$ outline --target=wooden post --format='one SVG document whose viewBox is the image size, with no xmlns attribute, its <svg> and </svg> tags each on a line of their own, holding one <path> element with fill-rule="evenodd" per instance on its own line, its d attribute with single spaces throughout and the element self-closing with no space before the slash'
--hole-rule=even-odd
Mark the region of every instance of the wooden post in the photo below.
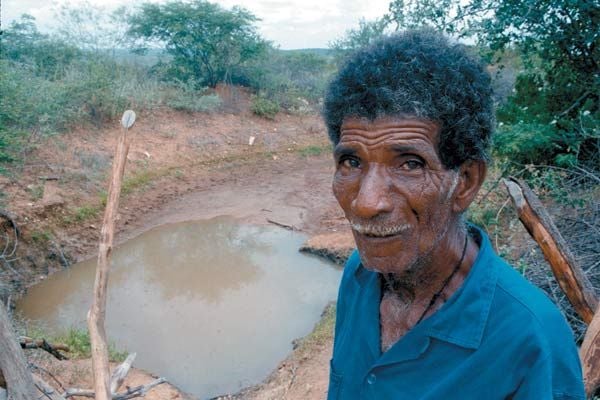
<svg viewBox="0 0 600 400">
<path fill-rule="evenodd" d="M 31 373 L 27 370 L 27 363 L 21 347 L 14 334 L 11 322 L 5 309 L 4 304 L 0 301 L 0 374 L 4 374 L 9 399 L 14 400 L 27 400 L 36 399 L 37 395 Z"/>
<path fill-rule="evenodd" d="M 580 350 L 580 355 L 584 376 L 585 389 L 587 396 L 592 396 L 596 390 L 600 388 L 600 307 L 596 312 L 594 317 L 589 325 Z"/>
<path fill-rule="evenodd" d="M 506 186 L 519 215 L 520 220 L 530 234 L 539 245 L 555 276 L 557 281 L 576 311 L 587 324 L 591 323 L 598 305 L 598 299 L 595 294 L 593 287 L 575 260 L 566 243 L 555 226 L 546 210 L 537 197 L 529 188 L 527 184 L 514 178 L 503 181 Z"/>
<path fill-rule="evenodd" d="M 111 177 L 109 185 L 107 201 L 100 237 L 98 260 L 95 279 L 93 303 L 88 314 L 88 326 L 90 334 L 92 362 L 94 378 L 94 390 L 96 400 L 111 400 L 110 379 L 108 353 L 106 334 L 104 325 L 106 309 L 107 288 L 114 235 L 115 223 L 117 215 L 121 187 L 129 145 L 127 137 L 127 131 L 135 123 L 135 113 L 129 109 L 122 115 L 122 129 L 115 152 Z"/>
</svg>

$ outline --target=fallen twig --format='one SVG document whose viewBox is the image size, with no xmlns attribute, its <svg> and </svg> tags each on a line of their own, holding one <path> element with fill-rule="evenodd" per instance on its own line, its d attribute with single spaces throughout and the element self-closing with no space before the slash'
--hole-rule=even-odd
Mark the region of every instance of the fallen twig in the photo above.
<svg viewBox="0 0 600 400">
<path fill-rule="evenodd" d="M 45 398 L 52 400 L 65 400 L 61 394 L 48 384 L 41 378 L 34 374 L 32 374 L 33 381 L 35 386 L 38 390 L 41 395 L 35 398 L 43 399 Z"/>
<path fill-rule="evenodd" d="M 278 226 L 288 230 L 294 231 L 298 231 L 299 229 L 291 225 L 289 225 L 275 221 L 271 219 L 267 218 L 266 221 L 270 223 Z"/>
<path fill-rule="evenodd" d="M 116 393 L 112 395 L 112 400 L 123 400 L 130 399 L 143 396 L 151 389 L 161 384 L 166 382 L 166 378 L 158 378 L 145 385 L 141 385 L 131 388 L 128 387 L 126 391 L 120 393 Z M 69 388 L 63 395 L 65 399 L 70 397 L 77 396 L 83 397 L 94 398 L 95 394 L 94 392 L 90 390 L 73 388 Z"/>
<path fill-rule="evenodd" d="M 34 340 L 28 337 L 23 336 L 19 338 L 19 342 L 22 349 L 41 349 L 49 353 L 59 360 L 66 360 L 69 358 L 59 352 L 59 350 L 68 352 L 70 351 L 69 347 L 63 344 L 52 344 L 48 343 L 45 339 L 38 340 Z"/>
</svg>

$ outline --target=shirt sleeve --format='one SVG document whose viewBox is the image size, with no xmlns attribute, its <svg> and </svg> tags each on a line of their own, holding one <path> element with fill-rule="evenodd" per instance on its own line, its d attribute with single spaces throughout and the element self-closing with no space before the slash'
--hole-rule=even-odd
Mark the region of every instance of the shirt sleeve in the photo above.
<svg viewBox="0 0 600 400">
<path fill-rule="evenodd" d="M 569 363 L 560 362 L 558 359 L 554 361 L 550 355 L 535 362 L 531 367 L 519 386 L 517 390 L 509 399 L 516 400 L 585 400 L 581 375 L 581 367 L 577 364 L 566 365 Z"/>
</svg>

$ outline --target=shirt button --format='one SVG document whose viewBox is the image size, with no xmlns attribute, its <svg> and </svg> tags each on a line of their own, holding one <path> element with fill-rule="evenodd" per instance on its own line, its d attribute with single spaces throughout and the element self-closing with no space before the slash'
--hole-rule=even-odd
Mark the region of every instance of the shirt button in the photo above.
<svg viewBox="0 0 600 400">
<path fill-rule="evenodd" d="M 374 373 L 370 373 L 367 378 L 367 382 L 369 385 L 373 385 L 376 381 L 376 375 Z"/>
</svg>

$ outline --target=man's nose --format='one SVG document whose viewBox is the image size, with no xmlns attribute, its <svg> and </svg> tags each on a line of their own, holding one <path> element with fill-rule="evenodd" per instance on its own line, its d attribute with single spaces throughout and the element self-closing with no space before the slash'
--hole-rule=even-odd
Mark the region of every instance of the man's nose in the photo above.
<svg viewBox="0 0 600 400">
<path fill-rule="evenodd" d="M 385 172 L 384 168 L 380 166 L 371 165 L 361 179 L 359 192 L 353 200 L 351 204 L 351 208 L 354 215 L 361 218 L 371 218 L 383 213 L 392 212 L 393 206 L 390 196 L 389 180 Z"/>
</svg>

